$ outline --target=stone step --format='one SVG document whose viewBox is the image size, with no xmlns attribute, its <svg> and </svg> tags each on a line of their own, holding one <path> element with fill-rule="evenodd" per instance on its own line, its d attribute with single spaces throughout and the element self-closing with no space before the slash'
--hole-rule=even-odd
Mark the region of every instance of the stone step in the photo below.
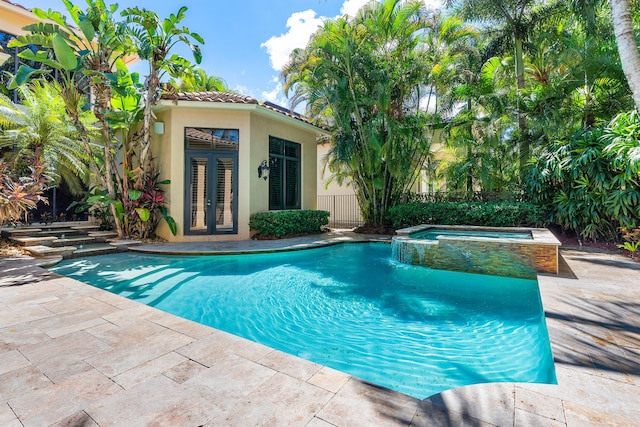
<svg viewBox="0 0 640 427">
<path fill-rule="evenodd" d="M 117 248 L 119 252 L 123 252 L 127 251 L 129 247 L 133 246 L 137 246 L 142 244 L 142 241 L 138 240 L 120 239 L 108 239 L 107 242 L 111 245 Z"/>
<path fill-rule="evenodd" d="M 100 242 L 102 243 L 107 241 L 107 239 L 113 238 L 118 236 L 117 232 L 113 231 L 90 231 L 89 233 L 88 231 L 88 236 L 96 239 L 96 242 Z"/>
<path fill-rule="evenodd" d="M 38 227 L 44 230 L 53 230 L 63 228 L 67 228 L 67 229 L 76 227 L 91 226 L 94 224 L 87 221 L 64 221 L 62 222 L 56 222 L 45 224 L 37 224 L 37 228 Z"/>
<path fill-rule="evenodd" d="M 83 225 L 71 226 L 70 228 L 75 229 L 73 230 L 83 231 L 87 232 L 100 231 L 100 226 L 95 224 L 85 224 L 87 225 Z"/>
<path fill-rule="evenodd" d="M 92 244 L 79 246 L 71 253 L 64 256 L 65 259 L 73 258 L 77 258 L 96 255 L 100 255 L 114 253 L 118 252 L 118 248 L 110 244 L 102 243 L 94 243 Z"/>
<path fill-rule="evenodd" d="M 26 247 L 33 246 L 48 245 L 55 241 L 57 237 L 40 236 L 42 237 L 24 236 L 19 237 L 10 237 L 10 240 L 15 243 Z"/>
<path fill-rule="evenodd" d="M 59 238 L 51 243 L 51 246 L 55 247 L 66 246 L 70 245 L 73 246 L 84 245 L 91 244 L 96 242 L 95 238 L 84 235 L 79 235 L 77 236 L 73 236 L 65 238 Z"/>
<path fill-rule="evenodd" d="M 43 257 L 47 257 L 56 255 L 60 255 L 64 258 L 72 254 L 77 248 L 73 246 L 55 247 L 57 248 L 41 245 L 43 246 L 30 246 L 25 248 L 32 256 L 40 258 Z"/>
<path fill-rule="evenodd" d="M 70 228 L 58 228 L 60 229 L 43 230 L 37 233 L 37 235 L 48 236 L 52 236 L 64 238 L 67 236 L 74 236 L 85 235 L 86 237 L 86 232 L 82 230 L 78 230 Z"/>
<path fill-rule="evenodd" d="M 22 236 L 36 233 L 41 231 L 41 228 L 24 227 L 16 228 L 12 228 L 6 227 L 8 228 L 3 228 L 1 232 L 2 236 L 11 237 L 16 236 Z"/>
</svg>

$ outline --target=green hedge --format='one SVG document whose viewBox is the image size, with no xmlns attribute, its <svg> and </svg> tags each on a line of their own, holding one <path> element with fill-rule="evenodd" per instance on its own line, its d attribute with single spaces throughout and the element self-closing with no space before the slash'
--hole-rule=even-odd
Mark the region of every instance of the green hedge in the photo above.
<svg viewBox="0 0 640 427">
<path fill-rule="evenodd" d="M 288 210 L 284 211 L 262 212 L 251 215 L 249 223 L 251 230 L 256 232 L 257 235 L 267 238 L 278 238 L 288 235 L 320 233 L 322 227 L 327 225 L 330 213 L 326 211 L 316 210 Z"/>
<path fill-rule="evenodd" d="M 398 229 L 423 224 L 464 225 L 504 227 L 539 227 L 545 225 L 548 214 L 541 206 L 523 202 L 450 202 L 428 203 L 413 202 L 396 206 L 390 209 L 387 217 L 393 228 Z"/>
</svg>

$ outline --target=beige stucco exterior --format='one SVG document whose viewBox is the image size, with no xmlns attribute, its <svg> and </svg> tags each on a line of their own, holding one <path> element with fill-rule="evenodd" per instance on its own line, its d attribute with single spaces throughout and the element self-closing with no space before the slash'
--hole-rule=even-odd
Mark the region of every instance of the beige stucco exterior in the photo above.
<svg viewBox="0 0 640 427">
<path fill-rule="evenodd" d="M 249 218 L 252 213 L 269 211 L 269 182 L 258 177 L 257 170 L 262 161 L 269 159 L 269 135 L 301 144 L 301 209 L 315 209 L 317 202 L 316 168 L 317 162 L 316 137 L 323 131 L 307 123 L 256 104 L 245 104 L 195 101 L 174 101 L 163 100 L 156 110 L 157 121 L 164 123 L 164 134 L 158 135 L 154 133 L 152 145 L 153 155 L 157 158 L 162 179 L 169 179 L 172 183 L 167 187 L 166 196 L 170 214 L 176 221 L 179 227 L 175 237 L 171 234 L 166 224 L 162 221 L 157 231 L 158 235 L 170 241 L 198 241 L 241 240 L 250 238 Z M 237 234 L 185 235 L 184 219 L 185 215 L 185 152 L 184 133 L 186 127 L 239 129 L 237 193 L 238 213 Z"/>
<path fill-rule="evenodd" d="M 16 36 L 25 34 L 23 27 L 40 21 L 32 12 L 20 6 L 14 5 L 0 0 L 0 29 L 5 32 Z"/>
</svg>

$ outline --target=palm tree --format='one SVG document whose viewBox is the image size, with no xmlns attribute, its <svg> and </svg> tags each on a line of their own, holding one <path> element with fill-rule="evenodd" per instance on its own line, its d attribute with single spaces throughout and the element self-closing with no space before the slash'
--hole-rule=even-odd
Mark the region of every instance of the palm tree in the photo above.
<svg viewBox="0 0 640 427">
<path fill-rule="evenodd" d="M 636 111 L 640 112 L 640 55 L 634 34 L 632 15 L 630 0 L 609 0 L 612 19 L 620 58 L 625 75 L 632 92 Z"/>
<path fill-rule="evenodd" d="M 556 1 L 546 2 L 541 2 L 534 0 L 446 0 L 444 4 L 448 7 L 455 6 L 462 17 L 466 19 L 480 21 L 486 28 L 486 33 L 494 33 L 491 43 L 487 48 L 487 52 L 492 52 L 492 56 L 506 44 L 505 38 L 509 38 L 513 48 L 514 57 L 516 91 L 519 95 L 525 87 L 525 45 L 528 35 L 528 28 L 532 28 L 534 23 L 556 12 L 558 8 L 563 7 L 563 2 Z M 524 179 L 526 164 L 530 157 L 530 142 L 527 136 L 527 127 L 525 117 L 518 102 L 516 111 L 519 133 L 519 155 L 521 174 L 521 179 Z"/>
<path fill-rule="evenodd" d="M 23 50 L 19 55 L 24 59 L 41 62 L 59 71 L 62 78 L 61 93 L 66 105 L 67 112 L 80 132 L 79 137 L 83 144 L 94 173 L 105 187 L 111 200 L 117 200 L 117 193 L 122 194 L 122 178 L 118 171 L 114 155 L 118 142 L 111 131 L 107 116 L 111 108 L 111 87 L 107 76 L 112 72 L 117 61 L 125 57 L 128 53 L 122 25 L 114 20 L 114 15 L 118 6 L 114 5 L 106 6 L 103 0 L 87 0 L 88 9 L 84 11 L 67 0 L 62 0 L 73 23 L 68 23 L 65 15 L 57 11 L 34 8 L 33 13 L 44 21 L 23 27 L 29 34 L 17 37 L 10 42 L 10 47 L 34 45 L 40 46 L 46 49 L 35 53 L 28 49 Z M 93 110 L 98 120 L 101 133 L 103 158 L 101 162 L 94 156 L 88 137 L 89 133 L 80 119 L 84 95 L 79 89 L 79 74 L 89 78 L 82 84 L 89 85 L 93 103 Z M 23 83 L 38 71 L 21 66 L 13 85 Z M 110 207 L 119 237 L 124 235 L 116 203 L 111 203 Z M 51 59 L 51 51 L 56 58 Z"/>
<path fill-rule="evenodd" d="M 195 66 L 194 68 L 183 73 L 179 80 L 172 78 L 168 82 L 181 92 L 206 92 L 210 91 L 223 92 L 229 92 L 226 82 L 222 78 L 212 75 L 208 75 L 204 69 Z"/>
<path fill-rule="evenodd" d="M 425 131 L 427 115 L 420 109 L 420 89 L 427 79 L 428 70 L 420 43 L 420 35 L 427 27 L 426 12 L 422 2 L 414 1 L 386 0 L 380 3 L 372 2 L 363 8 L 352 21 L 344 17 L 326 21 L 323 27 L 314 35 L 305 49 L 294 50 L 282 73 L 286 95 L 292 91 L 292 105 L 306 101 L 308 115 L 332 129 L 332 141 L 328 165 L 338 180 L 349 178 L 354 189 L 365 221 L 370 225 L 382 225 L 386 211 L 397 202 L 415 181 L 419 169 L 428 153 L 429 140 Z"/>
<path fill-rule="evenodd" d="M 140 139 L 141 143 L 139 165 L 143 170 L 147 169 L 150 156 L 150 131 L 153 120 L 153 114 L 152 109 L 160 99 L 162 92 L 161 78 L 167 73 L 174 77 L 179 75 L 191 65 L 187 60 L 175 54 L 171 54 L 171 50 L 179 43 L 183 43 L 190 47 L 195 60 L 198 65 L 202 59 L 200 47 L 192 43 L 192 39 L 204 45 L 202 37 L 196 33 L 190 32 L 188 28 L 178 26 L 186 15 L 187 7 L 182 6 L 176 14 L 171 14 L 168 18 L 162 19 L 154 12 L 136 7 L 126 9 L 122 13 L 130 29 L 129 33 L 135 46 L 135 52 L 139 58 L 148 62 L 148 74 L 145 81 L 143 99 L 144 113 Z"/>
<path fill-rule="evenodd" d="M 14 162 L 26 161 L 26 164 L 43 164 L 45 169 L 44 173 L 53 178 L 54 185 L 60 184 L 60 180 L 64 180 L 72 191 L 78 193 L 82 192 L 82 181 L 88 180 L 87 155 L 77 137 L 78 131 L 65 114 L 65 105 L 53 85 L 43 82 L 34 82 L 19 88 L 22 101 L 22 106 L 15 105 L 5 95 L 0 95 L 0 123 L 5 130 L 0 135 L 0 148 L 9 148 Z"/>
</svg>

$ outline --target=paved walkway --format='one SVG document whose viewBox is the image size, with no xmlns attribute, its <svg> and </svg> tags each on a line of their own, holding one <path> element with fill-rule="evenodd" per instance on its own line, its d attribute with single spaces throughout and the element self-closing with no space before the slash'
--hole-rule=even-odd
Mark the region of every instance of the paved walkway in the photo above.
<svg viewBox="0 0 640 427">
<path fill-rule="evenodd" d="M 0 258 L 0 282 L 10 286 L 0 286 L 0 426 L 132 426 L 141 425 L 192 426 L 249 426 L 253 425 L 326 427 L 331 426 L 640 426 L 640 266 L 620 256 L 565 250 L 561 253 L 576 277 L 538 276 L 556 363 L 558 385 L 513 384 L 482 384 L 447 391 L 421 401 L 359 380 L 354 377 L 137 303 L 66 277 L 51 275 L 24 259 Z M 281 245 L 283 241 L 231 243 L 229 247 Z M 320 244 L 317 237 L 288 242 L 297 246 L 305 240 Z M 350 235 L 332 236 L 347 241 Z"/>
</svg>

